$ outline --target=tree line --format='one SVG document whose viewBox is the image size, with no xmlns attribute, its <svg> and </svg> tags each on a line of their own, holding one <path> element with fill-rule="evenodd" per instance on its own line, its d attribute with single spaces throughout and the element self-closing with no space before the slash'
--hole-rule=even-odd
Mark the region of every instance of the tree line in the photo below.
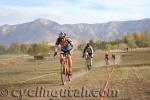
<svg viewBox="0 0 150 100">
<path fill-rule="evenodd" d="M 107 50 L 120 49 L 129 48 L 133 49 L 131 48 L 139 48 L 150 47 L 150 32 L 133 32 L 135 33 L 130 33 L 122 35 L 120 38 L 115 39 L 107 41 L 102 40 L 98 40 L 96 41 L 90 40 L 89 42 L 93 47 L 96 51 L 96 49 Z M 78 46 L 78 48 L 79 50 L 83 50 L 84 47 L 86 42 L 81 42 Z"/>
<path fill-rule="evenodd" d="M 127 48 L 137 48 L 150 47 L 150 32 L 136 32 L 132 33 L 123 35 L 119 38 L 107 41 L 101 40 L 93 41 L 95 40 L 90 40 L 89 43 L 93 46 L 94 50 L 99 49 L 104 50 L 121 49 L 129 47 Z M 52 50 L 53 46 L 48 45 L 48 42 L 44 41 L 40 42 L 41 43 L 26 44 L 12 43 L 12 44 L 8 46 L 2 45 L 0 45 L 0 54 L 21 54 L 38 55 L 47 55 Z M 83 50 L 86 44 L 86 40 L 85 42 L 84 40 L 79 43 L 77 47 L 78 50 Z"/>
<path fill-rule="evenodd" d="M 12 44 L 8 46 L 0 45 L 0 54 L 22 54 L 37 55 L 47 55 L 50 51 L 50 47 L 52 47 L 48 45 L 48 42 L 42 41 L 44 42 L 30 44 L 26 44 L 12 43 Z"/>
</svg>

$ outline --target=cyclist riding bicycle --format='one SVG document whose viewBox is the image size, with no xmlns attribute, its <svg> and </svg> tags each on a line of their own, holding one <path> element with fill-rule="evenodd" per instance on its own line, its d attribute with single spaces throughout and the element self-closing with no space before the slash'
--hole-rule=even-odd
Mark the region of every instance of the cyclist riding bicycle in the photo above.
<svg viewBox="0 0 150 100">
<path fill-rule="evenodd" d="M 104 59 L 106 63 L 106 65 L 109 65 L 109 55 L 107 51 L 105 54 L 105 58 Z"/>
<path fill-rule="evenodd" d="M 93 47 L 89 44 L 91 43 L 87 43 L 86 47 L 84 48 L 83 55 L 82 57 L 86 59 L 87 60 L 88 58 L 90 62 L 89 63 L 89 67 L 91 68 L 92 67 L 92 63 L 93 53 Z"/>
<path fill-rule="evenodd" d="M 116 55 L 114 54 L 113 53 L 111 58 L 114 64 L 116 64 Z"/>
<path fill-rule="evenodd" d="M 55 50 L 54 56 L 58 55 L 57 54 L 58 49 L 57 51 L 59 44 L 61 47 L 60 61 L 61 63 L 64 57 L 65 56 L 62 54 L 66 54 L 68 62 L 69 75 L 70 74 L 71 76 L 72 70 L 72 62 L 71 53 L 74 49 L 74 45 L 71 39 L 66 37 L 66 33 L 62 32 L 60 32 L 59 36 L 56 41 L 55 46 L 54 52 Z"/>
</svg>

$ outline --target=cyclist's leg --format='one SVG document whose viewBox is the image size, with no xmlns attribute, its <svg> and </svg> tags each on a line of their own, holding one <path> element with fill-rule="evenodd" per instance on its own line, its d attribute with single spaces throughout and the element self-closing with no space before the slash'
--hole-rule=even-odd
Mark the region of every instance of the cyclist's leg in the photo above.
<svg viewBox="0 0 150 100">
<path fill-rule="evenodd" d="M 107 58 L 107 65 L 109 65 L 109 58 Z"/>
<path fill-rule="evenodd" d="M 90 57 L 88 57 L 87 60 L 87 65 L 90 66 Z"/>
<path fill-rule="evenodd" d="M 72 59 L 70 54 L 67 54 L 68 63 L 68 67 L 70 74 L 72 71 Z"/>
<path fill-rule="evenodd" d="M 64 62 L 65 62 L 64 54 L 62 52 L 60 55 L 60 63 L 65 65 L 63 65 L 63 72 L 65 75 L 66 71 L 65 69 L 66 65 Z"/>
<path fill-rule="evenodd" d="M 85 64 L 86 68 L 88 68 L 89 62 L 88 58 L 89 57 L 85 56 Z"/>
<path fill-rule="evenodd" d="M 114 57 L 113 62 L 115 65 L 116 63 L 116 61 Z"/>
<path fill-rule="evenodd" d="M 109 59 L 105 58 L 106 65 L 108 65 L 108 60 Z"/>
<path fill-rule="evenodd" d="M 60 63 L 62 63 L 64 59 L 64 57 L 62 53 L 60 55 Z"/>
<path fill-rule="evenodd" d="M 93 61 L 92 63 L 93 58 L 91 56 L 90 58 L 90 66 L 92 66 L 92 65 Z"/>
<path fill-rule="evenodd" d="M 89 53 L 89 64 L 91 68 L 92 65 L 92 53 Z"/>
<path fill-rule="evenodd" d="M 86 59 L 88 67 L 90 65 L 90 61 L 88 56 Z"/>
</svg>

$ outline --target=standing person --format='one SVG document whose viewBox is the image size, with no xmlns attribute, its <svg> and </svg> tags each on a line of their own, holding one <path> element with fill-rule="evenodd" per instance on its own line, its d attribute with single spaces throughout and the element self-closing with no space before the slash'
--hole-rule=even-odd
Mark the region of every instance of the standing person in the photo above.
<svg viewBox="0 0 150 100">
<path fill-rule="evenodd" d="M 87 43 L 87 44 L 84 49 L 83 52 L 83 56 L 81 57 L 85 58 L 85 59 L 87 62 L 87 66 L 89 70 L 90 70 L 92 66 L 93 52 L 93 47 L 89 44 L 91 43 Z"/>
<path fill-rule="evenodd" d="M 106 63 L 106 65 L 109 65 L 109 55 L 107 51 L 105 54 L 105 58 L 104 59 Z"/>
<path fill-rule="evenodd" d="M 116 64 L 116 55 L 114 54 L 113 53 L 111 58 L 114 64 Z"/>
<path fill-rule="evenodd" d="M 57 51 L 59 44 L 61 47 L 60 61 L 61 63 L 64 57 L 64 53 L 65 54 L 67 55 L 68 63 L 69 74 L 72 75 L 72 62 L 71 53 L 74 49 L 74 45 L 72 40 L 71 39 L 66 37 L 66 33 L 62 32 L 60 32 L 59 36 L 56 41 L 54 51 L 55 51 L 54 56 L 58 55 L 57 54 L 58 49 Z"/>
</svg>

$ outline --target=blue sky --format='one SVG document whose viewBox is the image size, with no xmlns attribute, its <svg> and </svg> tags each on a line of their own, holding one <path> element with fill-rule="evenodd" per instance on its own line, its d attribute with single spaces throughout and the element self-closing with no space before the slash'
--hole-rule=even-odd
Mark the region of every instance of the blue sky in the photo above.
<svg viewBox="0 0 150 100">
<path fill-rule="evenodd" d="M 0 0 L 0 25 L 5 24 L 15 24 L 27 22 L 32 21 L 39 18 L 44 18 L 52 20 L 57 22 L 61 24 L 65 24 L 86 23 L 100 23 L 112 21 L 119 21 L 134 20 L 146 18 L 150 18 L 150 0 Z"/>
</svg>

